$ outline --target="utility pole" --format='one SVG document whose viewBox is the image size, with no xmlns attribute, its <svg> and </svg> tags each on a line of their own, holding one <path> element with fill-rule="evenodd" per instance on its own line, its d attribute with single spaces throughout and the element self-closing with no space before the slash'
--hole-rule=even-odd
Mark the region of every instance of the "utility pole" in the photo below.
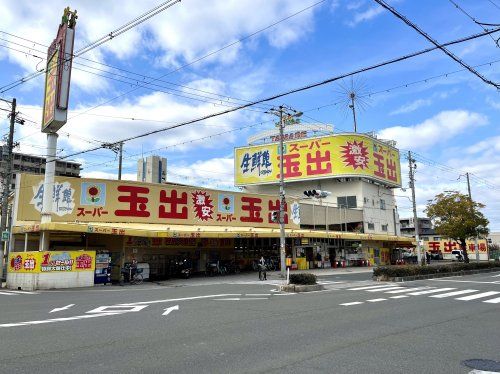
<svg viewBox="0 0 500 374">
<path fill-rule="evenodd" d="M 471 193 L 470 181 L 468 172 L 466 172 L 467 185 L 468 191 L 468 195 L 470 200 L 471 208 L 471 213 L 473 213 L 473 203 Z M 478 241 L 477 234 L 474 239 L 474 246 L 475 250 L 476 262 L 479 262 L 479 258 Z"/>
<path fill-rule="evenodd" d="M 118 176 L 118 180 L 121 180 L 122 174 L 122 164 L 123 146 L 123 142 L 120 142 L 119 145 L 119 163 Z"/>
<path fill-rule="evenodd" d="M 268 113 L 279 116 L 279 122 L 277 126 L 279 129 L 279 153 L 280 167 L 279 190 L 279 199 L 280 203 L 279 210 L 280 240 L 280 264 L 281 268 L 280 275 L 281 278 L 286 278 L 286 245 L 285 222 L 285 209 L 286 199 L 284 183 L 284 134 L 285 120 L 295 117 L 299 117 L 303 114 L 281 104 L 277 109 L 271 109 Z M 285 113 L 285 110 L 290 110 L 294 112 L 294 114 Z"/>
<path fill-rule="evenodd" d="M 5 232 L 7 225 L 8 201 L 12 178 L 12 160 L 14 128 L 16 121 L 16 99 L 14 98 L 11 103 L 10 124 L 9 133 L 7 143 L 7 155 L 3 154 L 4 161 L 6 157 L 6 170 L 3 176 L 3 183 L 2 200 L 0 229 L 1 233 Z M 4 251 L 4 243 L 8 243 L 8 238 L 5 242 L 2 238 L 2 242 L 0 248 L 0 288 L 2 288 L 3 271 Z"/>
<path fill-rule="evenodd" d="M 417 260 L 419 265 L 421 265 L 421 248 L 419 234 L 419 229 L 417 213 L 416 205 L 415 188 L 415 184 L 414 175 L 416 167 L 415 160 L 412 158 L 411 151 L 408 151 L 409 171 L 410 186 L 412 193 L 412 197 L 413 215 L 414 219 L 415 235 L 417 254 Z"/>
<path fill-rule="evenodd" d="M 279 216 L 280 232 L 280 260 L 281 270 L 280 275 L 283 280 L 286 276 L 286 239 L 285 235 L 284 212 L 285 200 L 284 177 L 284 165 L 283 161 L 284 149 L 284 120 L 283 113 L 284 109 L 282 105 L 279 108 L 279 139 L 280 161 L 280 190 L 279 194 L 280 198 Z"/>
</svg>

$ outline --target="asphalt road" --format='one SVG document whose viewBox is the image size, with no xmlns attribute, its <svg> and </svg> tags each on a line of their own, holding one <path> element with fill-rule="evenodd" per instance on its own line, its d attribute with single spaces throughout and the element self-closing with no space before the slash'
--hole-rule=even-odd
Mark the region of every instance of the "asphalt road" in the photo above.
<svg viewBox="0 0 500 374">
<path fill-rule="evenodd" d="M 463 365 L 465 360 L 482 359 L 483 369 L 500 372 L 500 273 L 496 273 L 395 284 L 371 282 L 369 273 L 323 275 L 320 280 L 326 286 L 326 291 L 303 294 L 282 294 L 276 292 L 278 280 L 272 274 L 268 283 L 257 281 L 251 276 L 198 279 L 123 287 L 113 286 L 86 289 L 14 294 L 10 291 L 0 290 L 0 373 L 80 373 L 99 372 L 122 373 L 368 373 L 469 373 L 474 369 Z"/>
</svg>

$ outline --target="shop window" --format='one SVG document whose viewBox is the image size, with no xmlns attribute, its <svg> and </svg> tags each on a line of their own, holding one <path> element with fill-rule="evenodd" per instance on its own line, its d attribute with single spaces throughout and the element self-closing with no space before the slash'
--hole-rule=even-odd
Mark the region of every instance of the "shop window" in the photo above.
<svg viewBox="0 0 500 374">
<path fill-rule="evenodd" d="M 375 227 L 374 223 L 367 223 L 367 226 L 368 230 L 374 230 L 375 228 Z"/>
<path fill-rule="evenodd" d="M 383 231 L 387 232 L 388 230 L 388 224 L 383 225 L 385 224 L 381 225 L 381 227 L 382 231 Z"/>
<path fill-rule="evenodd" d="M 349 208 L 357 208 L 357 203 L 356 196 L 345 196 L 341 197 L 337 197 L 337 205 L 338 207 Z"/>
</svg>

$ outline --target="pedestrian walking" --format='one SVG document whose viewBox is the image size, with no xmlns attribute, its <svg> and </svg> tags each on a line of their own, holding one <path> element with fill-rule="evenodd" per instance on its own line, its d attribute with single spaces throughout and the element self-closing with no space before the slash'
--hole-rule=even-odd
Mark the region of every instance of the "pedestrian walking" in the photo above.
<svg viewBox="0 0 500 374">
<path fill-rule="evenodd" d="M 259 268 L 259 280 L 267 280 L 266 268 L 266 264 L 265 260 L 263 256 L 261 256 L 261 257 L 258 264 Z"/>
<path fill-rule="evenodd" d="M 425 255 L 426 259 L 426 263 L 429 265 L 430 264 L 431 256 L 429 252 L 430 251 L 426 251 Z"/>
</svg>

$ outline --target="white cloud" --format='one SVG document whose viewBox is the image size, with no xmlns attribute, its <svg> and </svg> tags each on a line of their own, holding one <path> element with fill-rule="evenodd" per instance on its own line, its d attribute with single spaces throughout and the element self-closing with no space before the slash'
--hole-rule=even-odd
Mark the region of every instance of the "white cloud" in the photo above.
<svg viewBox="0 0 500 374">
<path fill-rule="evenodd" d="M 146 51 L 156 53 L 156 59 L 170 68 L 197 58 L 263 28 L 304 8 L 307 4 L 282 0 L 271 1 L 263 0 L 245 0 L 219 1 L 210 1 L 184 2 L 179 3 L 107 43 L 85 56 L 103 62 L 111 56 L 120 60 L 125 60 L 135 57 L 144 57 Z M 75 45 L 76 50 L 96 40 L 148 10 L 158 5 L 157 1 L 151 0 L 136 2 L 127 2 L 126 6 L 117 1 L 79 0 L 72 3 L 72 8 L 78 10 Z M 2 29 L 19 36 L 47 45 L 51 43 L 55 35 L 62 11 L 67 4 L 61 0 L 56 0 L 49 2 L 34 2 L 27 0 L 16 1 L 16 7 L 4 7 L 0 13 L 0 22 Z M 267 41 L 272 47 L 283 48 L 298 41 L 304 35 L 312 30 L 314 13 L 321 7 L 317 6 L 289 19 L 258 35 L 254 39 Z M 0 58 L 7 58 L 29 73 L 45 65 L 40 59 L 11 50 L 2 51 Z M 73 82 L 79 87 L 89 92 L 108 88 L 101 77 L 94 77 L 90 80 L 87 75 L 80 76 L 82 72 L 74 71 Z M 228 64 L 237 60 L 245 44 L 236 45 L 214 55 L 203 62 L 220 62 Z M 16 47 L 45 58 L 46 47 L 34 44 L 14 38 L 8 37 L 12 42 L 21 43 L 26 48 Z M 30 20 L 28 24 L 19 20 Z M 13 49 L 17 46 L 10 44 Z M 154 64 L 154 60 L 147 63 Z"/>
<path fill-rule="evenodd" d="M 188 165 L 183 163 L 171 165 L 168 167 L 167 174 L 167 179 L 168 181 L 200 186 L 210 188 L 229 189 L 234 190 L 234 160 L 231 158 L 213 158 L 206 160 L 200 160 Z"/>
<path fill-rule="evenodd" d="M 496 101 L 491 98 L 492 97 L 487 97 L 486 100 L 487 104 L 489 104 L 492 108 L 500 110 L 500 101 Z"/>
<path fill-rule="evenodd" d="M 430 106 L 432 103 L 432 101 L 428 99 L 418 99 L 410 103 L 406 104 L 405 104 L 397 109 L 389 113 L 391 115 L 401 114 L 405 113 L 409 113 L 426 106 Z"/>
<path fill-rule="evenodd" d="M 357 25 L 362 22 L 370 20 L 374 18 L 383 13 L 384 9 L 380 6 L 378 5 L 374 5 L 365 10 L 361 12 L 356 12 L 352 20 L 348 22 L 349 26 L 353 27 Z"/>
<path fill-rule="evenodd" d="M 472 128 L 484 125 L 488 123 L 487 117 L 478 113 L 461 110 L 454 110 L 450 111 L 443 111 L 433 117 L 415 125 L 407 126 L 396 126 L 383 129 L 379 133 L 380 138 L 395 140 L 399 147 L 409 149 L 416 149 L 420 148 L 424 149 L 431 148 L 434 144 L 442 143 Z"/>
</svg>

